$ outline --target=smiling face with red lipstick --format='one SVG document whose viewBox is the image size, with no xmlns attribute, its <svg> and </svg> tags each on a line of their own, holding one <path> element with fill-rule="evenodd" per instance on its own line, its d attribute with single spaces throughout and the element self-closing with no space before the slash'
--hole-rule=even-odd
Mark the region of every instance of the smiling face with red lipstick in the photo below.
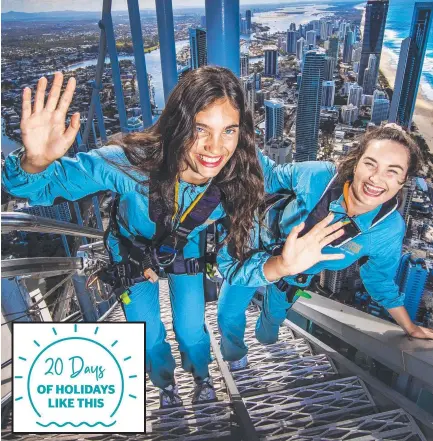
<svg viewBox="0 0 433 441">
<path fill-rule="evenodd" d="M 201 184 L 216 176 L 229 160 L 235 151 L 239 140 L 239 111 L 232 105 L 228 99 L 219 99 L 197 114 L 195 120 L 195 138 L 193 144 L 188 152 L 187 159 L 187 167 L 180 175 L 181 179 L 196 184 Z"/>
</svg>

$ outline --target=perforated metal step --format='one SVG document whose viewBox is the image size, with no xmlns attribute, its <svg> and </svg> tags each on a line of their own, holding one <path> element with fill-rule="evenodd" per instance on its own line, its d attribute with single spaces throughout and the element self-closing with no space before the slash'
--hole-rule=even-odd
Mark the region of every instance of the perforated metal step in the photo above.
<svg viewBox="0 0 433 441">
<path fill-rule="evenodd" d="M 215 343 L 213 348 L 215 359 L 209 367 L 218 396 L 218 402 L 195 405 L 191 405 L 191 396 L 194 386 L 192 374 L 183 371 L 180 365 L 180 356 L 173 332 L 167 282 L 163 280 L 160 284 L 161 316 L 167 331 L 167 341 L 171 345 L 176 364 L 175 375 L 184 406 L 168 409 L 159 409 L 159 392 L 147 378 L 146 434 L 129 435 L 115 434 L 16 435 L 11 433 L 11 417 L 7 418 L 1 435 L 4 439 L 33 441 L 38 440 L 89 440 L 198 441 L 250 441 L 254 439 L 273 441 L 311 441 L 344 440 L 371 441 L 375 440 L 392 441 L 427 441 L 412 417 L 401 409 L 378 413 L 374 402 L 365 384 L 357 377 L 341 378 L 331 360 L 325 354 L 314 354 L 308 342 L 303 339 L 295 338 L 290 328 L 286 326 L 281 327 L 279 341 L 271 345 L 262 345 L 256 340 L 254 329 L 259 312 L 256 306 L 248 307 L 245 340 L 249 348 L 248 356 L 249 362 L 247 369 L 230 373 L 221 358 L 218 346 L 219 337 L 215 302 L 206 306 L 207 325 Z M 121 306 L 116 306 L 105 321 L 125 321 Z M 233 390 L 233 386 L 240 393 L 234 402 L 230 402 L 229 389 Z M 252 438 L 246 435 L 245 424 L 250 424 L 253 432 Z"/>
</svg>

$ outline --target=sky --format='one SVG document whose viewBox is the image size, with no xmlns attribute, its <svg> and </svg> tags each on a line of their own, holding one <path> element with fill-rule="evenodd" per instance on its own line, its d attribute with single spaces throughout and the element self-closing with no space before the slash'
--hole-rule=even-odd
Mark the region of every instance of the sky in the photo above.
<svg viewBox="0 0 433 441">
<path fill-rule="evenodd" d="M 60 0 L 2 0 L 2 12 L 16 11 L 19 12 L 43 12 L 69 10 L 80 11 L 100 11 L 102 7 L 102 0 L 72 0 L 68 1 Z M 204 7 L 206 0 L 173 0 L 173 8 L 188 7 Z M 127 0 L 112 0 L 112 10 L 127 10 Z M 244 1 L 240 0 L 241 5 L 248 5 L 272 3 L 284 3 L 277 0 L 268 1 L 264 0 L 250 0 Z M 155 0 L 139 0 L 140 9 L 155 9 Z M 297 0 L 298 3 L 303 0 Z"/>
</svg>

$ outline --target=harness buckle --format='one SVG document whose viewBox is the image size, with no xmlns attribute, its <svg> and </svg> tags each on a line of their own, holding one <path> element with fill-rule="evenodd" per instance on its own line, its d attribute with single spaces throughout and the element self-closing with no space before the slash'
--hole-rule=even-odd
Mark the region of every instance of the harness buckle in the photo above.
<svg viewBox="0 0 433 441">
<path fill-rule="evenodd" d="M 200 268 L 198 259 L 196 258 L 185 259 L 185 265 L 186 273 L 189 275 L 196 275 L 200 272 Z"/>
</svg>

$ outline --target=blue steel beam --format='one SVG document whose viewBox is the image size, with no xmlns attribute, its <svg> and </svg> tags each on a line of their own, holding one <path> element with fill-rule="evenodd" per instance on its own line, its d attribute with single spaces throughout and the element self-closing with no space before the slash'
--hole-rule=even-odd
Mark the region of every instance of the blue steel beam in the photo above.
<svg viewBox="0 0 433 441">
<path fill-rule="evenodd" d="M 84 225 L 83 220 L 81 214 L 80 206 L 79 206 L 78 202 L 74 201 L 73 203 L 74 209 L 77 219 L 78 225 L 82 226 Z M 89 244 L 88 243 L 87 238 L 85 237 L 81 237 L 82 241 L 83 245 Z"/>
<path fill-rule="evenodd" d="M 107 42 L 107 47 L 111 63 L 112 76 L 115 92 L 117 107 L 120 122 L 121 132 L 127 133 L 128 131 L 125 105 L 122 85 L 117 51 L 113 25 L 111 11 L 112 0 L 104 0 L 103 4 L 102 21 L 102 25 L 105 31 Z"/>
<path fill-rule="evenodd" d="M 239 77 L 240 73 L 240 54 L 239 13 L 239 0 L 206 0 L 205 4 L 206 12 L 207 38 L 207 56 L 208 64 L 220 66 L 228 68 Z"/>
<path fill-rule="evenodd" d="M 143 40 L 138 0 L 127 0 L 131 31 L 134 54 L 137 79 L 139 89 L 140 103 L 142 114 L 143 127 L 145 128 L 152 125 L 152 117 L 146 65 L 144 51 Z"/>
<path fill-rule="evenodd" d="M 67 240 L 66 236 L 63 234 L 62 233 L 61 238 L 65 251 L 67 257 L 71 257 L 70 249 Z M 57 220 L 62 221 L 63 219 L 61 218 L 60 211 L 58 205 L 55 205 L 54 207 L 55 211 L 55 215 Z"/>
<path fill-rule="evenodd" d="M 101 30 L 100 35 L 98 58 L 96 68 L 95 80 L 92 85 L 92 95 L 87 117 L 86 125 L 83 133 L 82 140 L 79 142 L 85 144 L 85 148 L 80 149 L 86 151 L 88 150 L 87 144 L 95 111 L 97 111 L 98 103 L 100 108 L 100 91 L 102 88 L 102 77 L 104 66 L 107 48 L 107 42 L 105 30 L 102 21 L 100 21 L 99 26 Z M 101 122 L 98 117 L 98 123 L 100 126 Z M 105 132 L 105 128 L 101 129 Z M 103 119 L 102 124 L 103 126 Z"/>
<path fill-rule="evenodd" d="M 95 102 L 95 111 L 97 119 L 101 142 L 104 144 L 107 142 L 107 137 L 105 128 L 104 117 L 103 113 L 99 93 Z"/>
<path fill-rule="evenodd" d="M 160 48 L 161 69 L 163 78 L 164 97 L 166 103 L 172 90 L 175 86 L 178 80 L 174 30 L 172 0 L 155 0 Z"/>
</svg>

